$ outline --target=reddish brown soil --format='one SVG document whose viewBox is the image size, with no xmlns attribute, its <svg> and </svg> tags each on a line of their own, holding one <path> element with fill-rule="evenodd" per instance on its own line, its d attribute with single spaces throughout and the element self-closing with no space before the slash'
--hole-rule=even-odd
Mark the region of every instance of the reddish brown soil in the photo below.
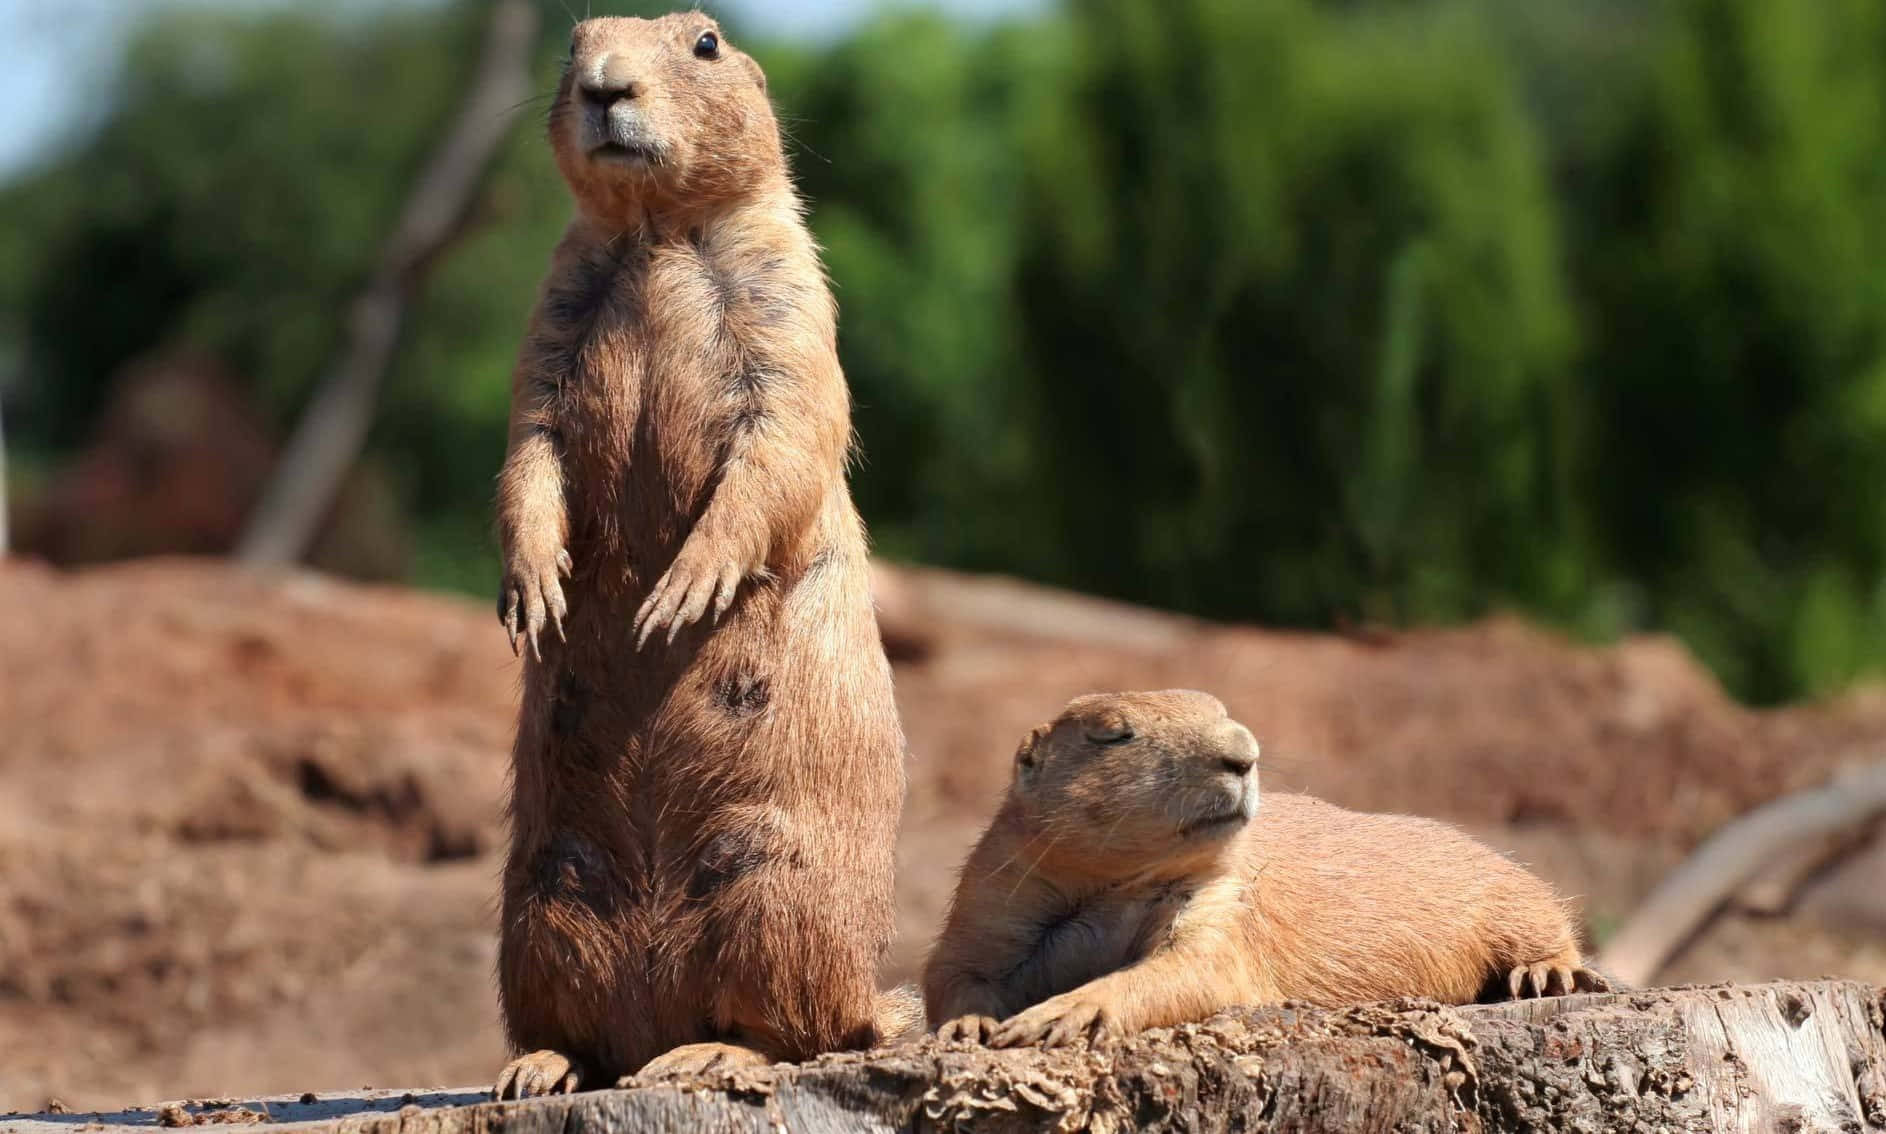
<svg viewBox="0 0 1886 1134">
<path fill-rule="evenodd" d="M 298 574 L 261 578 L 208 562 L 154 561 L 69 574 L 27 564 L 0 564 L 0 1110 L 38 1107 L 53 1095 L 78 1108 L 189 1095 L 480 1081 L 498 1067 L 491 915 L 517 669 L 492 618 L 479 604 Z M 886 979 L 910 975 L 953 883 L 955 866 L 1004 784 L 1015 739 L 1077 691 L 1182 685 L 1215 690 L 1263 739 L 1268 790 L 1307 790 L 1348 805 L 1451 817 L 1526 859 L 1583 900 L 1588 924 L 1602 935 L 1700 836 L 1728 817 L 1857 757 L 1886 751 L 1886 693 L 1870 690 L 1827 705 L 1756 714 L 1732 704 L 1677 644 L 1652 638 L 1592 651 L 1505 618 L 1465 629 L 1345 638 L 1209 626 L 998 581 L 888 568 L 879 583 L 912 749 L 912 787 L 901 851 L 902 934 Z M 1842 974 L 1886 982 L 1886 944 L 1850 870 L 1792 921 L 1724 918 L 1671 966 L 1670 979 Z"/>
</svg>

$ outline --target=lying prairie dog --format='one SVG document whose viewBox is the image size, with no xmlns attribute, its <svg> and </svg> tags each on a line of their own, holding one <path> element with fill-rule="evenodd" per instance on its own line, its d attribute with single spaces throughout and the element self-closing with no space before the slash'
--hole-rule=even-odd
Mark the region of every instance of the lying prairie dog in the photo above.
<svg viewBox="0 0 1886 1134">
<path fill-rule="evenodd" d="M 998 1046 L 1067 1044 L 1200 1020 L 1230 1006 L 1299 1000 L 1330 1006 L 1418 995 L 1450 1003 L 1604 990 L 1609 982 L 1584 964 L 1565 905 L 1543 880 L 1449 825 L 1415 817 L 1354 813 L 1302 795 L 1259 796 L 1255 773 L 1260 746 L 1215 697 L 1189 690 L 1094 695 L 1074 699 L 1053 722 L 1034 729 L 1019 748 L 1009 796 L 966 863 L 947 920 L 923 974 L 927 1012 L 945 1038 L 983 1040 Z"/>
</svg>

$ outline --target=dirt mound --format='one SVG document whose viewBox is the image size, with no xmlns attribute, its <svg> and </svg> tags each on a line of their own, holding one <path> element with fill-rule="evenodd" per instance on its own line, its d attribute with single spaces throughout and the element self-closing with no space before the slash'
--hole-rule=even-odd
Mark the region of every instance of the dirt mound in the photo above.
<svg viewBox="0 0 1886 1134">
<path fill-rule="evenodd" d="M 1008 765 L 994 756 L 1071 695 L 1095 689 L 1197 687 L 1218 693 L 1263 741 L 1267 786 L 1302 790 L 1366 809 L 1410 811 L 1490 824 L 1554 822 L 1618 834 L 1695 840 L 1725 820 L 1785 790 L 1818 782 L 1886 735 L 1886 692 L 1876 690 L 1830 705 L 1757 713 L 1734 703 L 1678 642 L 1643 636 L 1606 650 L 1582 647 L 1513 618 L 1495 618 L 1470 627 L 1341 637 L 1213 626 L 1003 580 L 982 580 L 934 570 L 902 568 L 883 573 L 886 623 L 906 657 L 923 661 L 899 669 L 900 691 L 919 767 L 934 761 L 930 780 L 941 803 L 982 806 L 1000 790 Z"/>
<path fill-rule="evenodd" d="M 41 490 L 12 502 L 17 512 L 16 550 L 67 566 L 154 555 L 221 555 L 234 547 L 277 459 L 278 444 L 250 395 L 255 387 L 215 358 L 187 350 L 161 350 L 125 363 L 102 393 L 90 435 L 80 449 L 56 468 Z M 387 579 L 404 577 L 410 556 L 407 526 L 401 522 L 383 473 L 368 461 L 354 468 L 314 539 L 309 560 L 318 567 L 355 578 Z"/>
<path fill-rule="evenodd" d="M 67 574 L 21 563 L 0 565 L 0 1067 L 0 1109 L 38 1106 L 53 1095 L 79 1107 L 180 1095 L 481 1080 L 502 1055 L 490 974 L 505 765 L 516 702 L 517 666 L 482 605 L 301 574 L 258 576 L 208 562 L 155 561 Z M 1677 645 L 1657 638 L 1591 651 L 1508 619 L 1464 629 L 1343 638 L 1213 626 L 1002 581 L 886 567 L 878 583 L 912 749 L 912 788 L 900 853 L 901 936 L 886 978 L 912 971 L 953 885 L 955 866 L 1004 785 L 1015 739 L 1075 693 L 1106 688 L 1193 686 L 1217 691 L 1264 741 L 1267 788 L 1308 790 L 1348 805 L 1449 816 L 1513 850 L 1584 898 L 1588 921 L 1601 932 L 1714 824 L 1886 740 L 1886 697 L 1874 692 L 1815 707 L 1755 714 L 1732 703 Z M 1805 925 L 1729 919 L 1691 949 L 1672 974 L 1689 978 L 1819 975 L 1886 979 L 1886 949 Z"/>
</svg>

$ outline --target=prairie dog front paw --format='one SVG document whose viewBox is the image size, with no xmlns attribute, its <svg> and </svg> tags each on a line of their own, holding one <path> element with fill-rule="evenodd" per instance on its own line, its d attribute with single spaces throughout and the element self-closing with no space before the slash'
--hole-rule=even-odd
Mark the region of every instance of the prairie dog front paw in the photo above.
<svg viewBox="0 0 1886 1134">
<path fill-rule="evenodd" d="M 1117 1017 L 1103 1001 L 1077 989 L 1044 1001 L 1005 1020 L 996 1029 L 989 1041 L 992 1047 L 1010 1047 L 1037 1045 L 1045 1047 L 1071 1046 L 1083 1042 L 1099 1045 L 1119 1037 L 1122 1033 Z"/>
<path fill-rule="evenodd" d="M 749 568 L 721 549 L 713 540 L 698 532 L 690 537 L 639 609 L 631 628 L 639 651 L 651 636 L 666 628 L 665 642 L 671 644 L 682 629 L 701 619 L 711 605 L 716 622 L 730 606 Z"/>
<path fill-rule="evenodd" d="M 507 555 L 498 604 L 498 615 L 507 632 L 514 653 L 519 652 L 520 637 L 528 641 L 534 657 L 541 662 L 540 634 L 547 622 L 563 640 L 563 620 L 568 610 L 561 582 L 572 574 L 573 562 L 566 549 L 558 548 L 529 551 L 514 549 Z"/>
</svg>

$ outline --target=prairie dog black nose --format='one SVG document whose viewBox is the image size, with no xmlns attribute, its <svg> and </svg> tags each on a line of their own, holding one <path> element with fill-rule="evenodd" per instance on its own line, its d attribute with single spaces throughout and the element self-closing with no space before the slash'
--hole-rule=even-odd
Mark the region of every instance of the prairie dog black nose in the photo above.
<svg viewBox="0 0 1886 1134">
<path fill-rule="evenodd" d="M 636 99 L 642 92 L 643 84 L 634 78 L 632 62 L 618 53 L 603 56 L 581 79 L 580 86 L 585 94 L 595 100 L 605 102 Z"/>
<path fill-rule="evenodd" d="M 1234 721 L 1226 721 L 1216 730 L 1217 754 L 1225 770 L 1237 775 L 1245 775 L 1258 763 L 1260 748 L 1252 733 L 1242 725 Z"/>
</svg>

